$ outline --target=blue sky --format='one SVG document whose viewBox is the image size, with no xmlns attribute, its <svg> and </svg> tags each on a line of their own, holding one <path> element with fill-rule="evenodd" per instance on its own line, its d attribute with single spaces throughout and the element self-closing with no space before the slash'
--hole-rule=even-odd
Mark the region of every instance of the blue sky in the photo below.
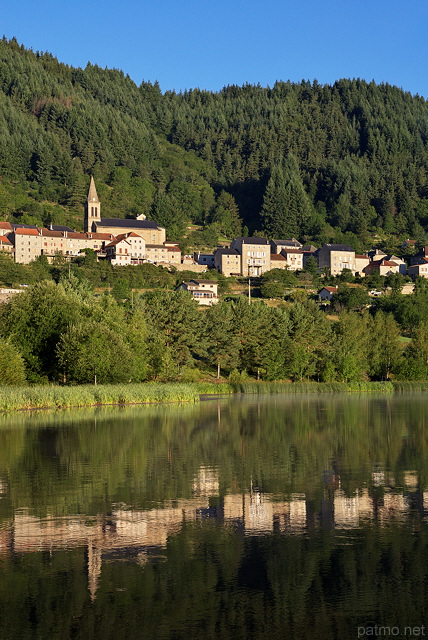
<svg viewBox="0 0 428 640">
<path fill-rule="evenodd" d="M 259 83 L 263 86 L 272 86 L 276 80 L 316 79 L 321 83 L 331 83 L 340 78 L 360 78 L 393 84 L 428 98 L 428 78 L 426 66 L 428 58 L 428 0 L 285 0 L 219 0 L 215 2 L 190 0 L 123 0 L 119 2 L 95 0 L 91 3 L 81 0 L 63 2 L 50 0 L 10 0 L 2 6 L 2 34 L 9 38 L 15 36 L 21 44 L 36 51 L 49 51 L 61 61 L 75 67 L 85 67 L 88 61 L 103 67 L 123 69 L 138 85 L 142 80 L 159 81 L 162 91 L 198 88 L 216 91 L 229 84 Z"/>
</svg>

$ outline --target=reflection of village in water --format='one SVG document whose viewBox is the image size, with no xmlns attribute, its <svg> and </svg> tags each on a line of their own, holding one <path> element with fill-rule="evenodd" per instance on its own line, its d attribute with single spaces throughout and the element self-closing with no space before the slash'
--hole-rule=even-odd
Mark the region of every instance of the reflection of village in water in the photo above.
<svg viewBox="0 0 428 640">
<path fill-rule="evenodd" d="M 13 520 L 0 523 L 0 553 L 23 553 L 77 547 L 87 547 L 89 589 L 91 597 L 95 597 L 102 564 L 102 555 L 106 561 L 113 554 L 129 557 L 142 564 L 152 557 L 159 556 L 160 549 L 166 547 L 168 537 L 179 532 L 184 523 L 195 522 L 209 518 L 253 536 L 282 532 L 286 534 L 302 534 L 314 527 L 326 527 L 338 530 L 355 529 L 366 523 L 386 524 L 390 521 L 403 521 L 412 513 L 418 512 L 424 519 L 428 517 L 428 490 L 421 491 L 416 471 L 405 471 L 403 487 L 394 487 L 394 479 L 380 470 L 372 473 L 372 487 L 358 490 L 352 495 L 346 495 L 340 485 L 340 477 L 326 474 L 326 491 L 320 507 L 316 510 L 303 494 L 292 494 L 284 500 L 253 487 L 246 493 L 236 493 L 219 496 L 219 477 L 216 469 L 201 467 L 193 483 L 193 498 L 168 501 L 157 508 L 146 510 L 133 510 L 122 504 L 113 506 L 111 514 L 89 517 L 81 515 L 58 518 L 37 518 L 24 509 L 16 511 Z M 0 496 L 7 494 L 7 485 L 0 480 Z M 214 497 L 219 498 L 212 507 Z M 376 489 L 382 490 L 378 497 Z"/>
</svg>

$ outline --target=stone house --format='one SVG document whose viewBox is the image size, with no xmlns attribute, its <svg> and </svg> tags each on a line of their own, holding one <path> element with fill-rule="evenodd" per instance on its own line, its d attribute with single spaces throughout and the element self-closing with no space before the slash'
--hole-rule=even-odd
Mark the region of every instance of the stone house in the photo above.
<svg viewBox="0 0 428 640">
<path fill-rule="evenodd" d="M 227 248 L 218 248 L 214 253 L 214 266 L 218 271 L 226 276 L 237 276 L 241 275 L 241 256 L 237 249 Z"/>
<path fill-rule="evenodd" d="M 205 265 L 206 267 L 213 268 L 215 267 L 215 264 L 214 253 L 202 253 L 198 251 L 194 253 L 193 257 L 197 264 L 201 265 Z"/>
<path fill-rule="evenodd" d="M 364 269 L 368 264 L 369 264 L 370 260 L 369 256 L 365 254 L 356 254 L 355 257 L 355 268 L 356 274 L 363 277 L 365 276 Z"/>
<path fill-rule="evenodd" d="M 259 276 L 271 269 L 270 252 L 270 243 L 266 238 L 256 237 L 238 237 L 231 244 L 231 249 L 236 249 L 241 257 L 241 270 L 240 272 L 242 276 Z"/>
<path fill-rule="evenodd" d="M 354 275 L 356 271 L 355 252 L 349 245 L 341 244 L 330 244 L 326 243 L 318 251 L 318 264 L 320 271 L 327 269 L 331 275 L 336 275 L 341 273 L 345 269 L 349 269 Z"/>
<path fill-rule="evenodd" d="M 280 254 L 271 254 L 270 258 L 271 262 L 271 269 L 287 269 L 289 268 L 286 257 L 284 255 Z"/>
<path fill-rule="evenodd" d="M 218 284 L 216 281 L 206 280 L 190 280 L 192 281 L 184 282 L 178 286 L 177 289 L 182 289 L 189 292 L 199 305 L 210 306 L 219 302 L 218 293 Z"/>
<path fill-rule="evenodd" d="M 0 251 L 1 251 L 12 254 L 14 253 L 14 246 L 9 238 L 5 235 L 1 235 L 0 238 Z"/>
<path fill-rule="evenodd" d="M 270 241 L 271 251 L 272 254 L 277 254 L 281 253 L 283 249 L 302 249 L 302 244 L 294 238 L 291 239 L 277 240 L 274 239 Z"/>
<path fill-rule="evenodd" d="M 281 251 L 281 255 L 285 257 L 287 265 L 287 268 L 291 271 L 303 270 L 303 251 L 298 249 L 292 248 L 283 248 Z"/>
<path fill-rule="evenodd" d="M 419 262 L 416 264 L 411 264 L 408 268 L 408 275 L 415 279 L 419 276 L 424 278 L 428 278 L 428 256 L 427 258 L 419 259 Z"/>
<path fill-rule="evenodd" d="M 400 273 L 400 266 L 396 262 L 384 259 L 371 261 L 363 270 L 365 275 L 371 275 L 375 273 L 379 274 L 381 276 L 385 276 L 396 273 Z"/>
<path fill-rule="evenodd" d="M 105 246 L 105 253 L 107 258 L 111 263 L 113 265 L 126 266 L 131 264 L 132 251 L 132 247 L 130 243 L 127 238 L 124 237 L 114 240 Z"/>
</svg>

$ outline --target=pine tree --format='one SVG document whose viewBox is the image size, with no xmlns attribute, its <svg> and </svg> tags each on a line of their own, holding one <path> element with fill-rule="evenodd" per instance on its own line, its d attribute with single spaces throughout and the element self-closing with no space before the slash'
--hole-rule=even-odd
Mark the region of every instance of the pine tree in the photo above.
<svg viewBox="0 0 428 640">
<path fill-rule="evenodd" d="M 273 237 L 285 238 L 290 237 L 299 237 L 305 232 L 311 217 L 312 211 L 310 200 L 304 188 L 297 161 L 293 154 L 288 154 L 283 166 L 277 164 L 272 168 L 271 175 L 266 188 L 261 215 L 267 234 Z"/>
</svg>

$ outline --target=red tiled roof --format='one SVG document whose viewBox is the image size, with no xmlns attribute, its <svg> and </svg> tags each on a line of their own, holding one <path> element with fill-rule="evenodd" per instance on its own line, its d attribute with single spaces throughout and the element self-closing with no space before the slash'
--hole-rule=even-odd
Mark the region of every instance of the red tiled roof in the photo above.
<svg viewBox="0 0 428 640">
<path fill-rule="evenodd" d="M 277 254 L 272 254 L 271 257 L 271 261 L 286 261 L 286 259 L 283 255 Z"/>
<path fill-rule="evenodd" d="M 36 229 L 28 229 L 19 228 L 15 229 L 15 234 L 20 235 L 26 235 L 37 236 L 39 235 L 39 231 Z"/>
<path fill-rule="evenodd" d="M 181 250 L 177 247 L 167 247 L 167 251 L 177 252 L 181 253 Z"/>
<path fill-rule="evenodd" d="M 89 239 L 112 240 L 114 237 L 113 235 L 108 233 L 91 232 L 84 235 Z"/>
<path fill-rule="evenodd" d="M 9 244 L 12 245 L 11 241 L 9 240 L 7 236 L 0 236 L 0 242 L 3 243 Z"/>
<path fill-rule="evenodd" d="M 6 229 L 10 231 L 12 230 L 12 227 L 10 223 L 8 222 L 0 222 L 0 229 Z"/>
<path fill-rule="evenodd" d="M 326 290 L 330 292 L 330 293 L 334 293 L 337 292 L 338 287 L 334 287 L 326 286 L 321 289 L 321 291 Z"/>
<path fill-rule="evenodd" d="M 57 231 L 52 230 L 44 228 L 39 229 L 41 235 L 45 237 L 60 237 L 60 238 L 64 237 L 63 232 Z"/>
<path fill-rule="evenodd" d="M 68 232 L 67 237 L 70 239 L 88 239 L 88 235 L 86 233 L 78 232 Z"/>
</svg>

